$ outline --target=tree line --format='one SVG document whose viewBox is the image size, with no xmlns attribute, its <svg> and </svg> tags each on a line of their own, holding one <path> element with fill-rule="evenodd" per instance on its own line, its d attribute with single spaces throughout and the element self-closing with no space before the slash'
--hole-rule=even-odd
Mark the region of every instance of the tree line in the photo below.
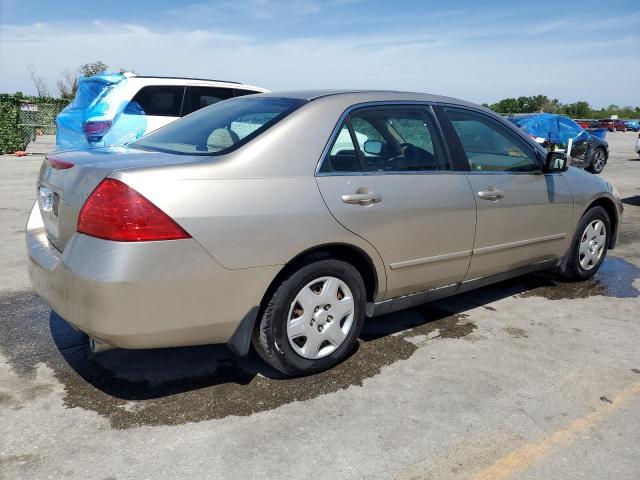
<svg viewBox="0 0 640 480">
<path fill-rule="evenodd" d="M 537 95 L 533 96 L 523 96 L 516 98 L 509 98 L 503 99 L 493 104 L 484 103 L 483 105 L 501 114 L 536 113 L 541 112 L 565 115 L 574 118 L 596 119 L 605 118 L 609 118 L 613 115 L 617 115 L 622 119 L 633 119 L 640 118 L 640 107 L 627 106 L 623 106 L 612 104 L 605 108 L 597 109 L 593 109 L 587 101 L 579 101 L 574 103 L 564 104 L 560 102 L 557 98 L 550 99 L 545 95 Z"/>
<path fill-rule="evenodd" d="M 107 71 L 108 65 L 100 61 L 95 61 L 82 64 L 80 67 L 74 70 L 68 68 L 61 71 L 60 74 L 62 78 L 56 82 L 55 92 L 53 95 L 49 86 L 43 77 L 39 75 L 34 65 L 29 64 L 28 69 L 31 79 L 35 87 L 38 97 L 45 98 L 57 97 L 62 99 L 71 101 L 75 96 L 78 86 L 78 78 L 81 76 L 93 76 Z M 126 70 L 120 69 L 121 74 Z"/>
</svg>

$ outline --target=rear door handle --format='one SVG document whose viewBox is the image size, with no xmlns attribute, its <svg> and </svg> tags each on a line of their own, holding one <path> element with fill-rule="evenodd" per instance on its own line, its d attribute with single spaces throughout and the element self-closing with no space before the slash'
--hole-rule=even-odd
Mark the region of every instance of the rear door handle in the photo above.
<svg viewBox="0 0 640 480">
<path fill-rule="evenodd" d="M 382 198 L 381 194 L 371 193 L 358 193 L 354 194 L 346 194 L 341 197 L 344 203 L 352 204 L 356 204 L 365 206 L 370 205 L 381 202 Z"/>
<path fill-rule="evenodd" d="M 500 190 L 490 187 L 488 189 L 483 191 L 480 191 L 476 194 L 481 198 L 487 200 L 495 201 L 503 198 L 504 197 L 504 193 Z"/>
</svg>

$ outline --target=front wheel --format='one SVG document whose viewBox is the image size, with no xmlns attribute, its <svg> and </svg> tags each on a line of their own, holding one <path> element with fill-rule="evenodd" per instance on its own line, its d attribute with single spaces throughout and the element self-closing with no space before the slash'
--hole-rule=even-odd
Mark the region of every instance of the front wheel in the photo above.
<svg viewBox="0 0 640 480">
<path fill-rule="evenodd" d="M 597 174 L 601 173 L 606 163 L 606 155 L 605 150 L 599 147 L 594 151 L 593 158 L 591 165 L 586 169 L 592 173 Z"/>
<path fill-rule="evenodd" d="M 306 375 L 328 369 L 341 362 L 354 348 L 365 318 L 366 291 L 361 275 L 352 265 L 340 260 L 325 259 L 315 261 L 311 260 L 285 279 L 267 299 L 252 339 L 253 346 L 264 360 L 279 371 L 292 376 Z"/>
<path fill-rule="evenodd" d="M 601 207 L 593 207 L 587 211 L 580 221 L 576 229 L 573 240 L 568 253 L 569 257 L 567 263 L 566 268 L 563 273 L 564 277 L 571 280 L 584 280 L 589 278 L 597 272 L 605 257 L 608 247 L 610 235 L 610 220 L 606 211 Z"/>
</svg>

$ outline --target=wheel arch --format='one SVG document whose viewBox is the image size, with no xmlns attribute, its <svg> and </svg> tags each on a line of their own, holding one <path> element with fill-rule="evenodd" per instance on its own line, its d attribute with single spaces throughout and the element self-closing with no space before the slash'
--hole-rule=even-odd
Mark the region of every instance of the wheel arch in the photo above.
<svg viewBox="0 0 640 480">
<path fill-rule="evenodd" d="M 379 287 L 378 273 L 373 261 L 369 255 L 363 250 L 355 245 L 344 243 L 329 243 L 310 248 L 300 253 L 290 260 L 285 265 L 275 277 L 267 289 L 263 298 L 262 305 L 264 301 L 279 284 L 285 278 L 314 258 L 320 259 L 327 258 L 342 260 L 350 264 L 357 269 L 364 281 L 368 302 L 374 301 Z"/>
<path fill-rule="evenodd" d="M 611 234 L 609 238 L 609 242 L 608 249 L 614 249 L 617 237 L 619 218 L 618 212 L 615 203 L 607 197 L 599 197 L 591 202 L 582 214 L 581 218 L 591 209 L 597 206 L 602 207 L 607 213 L 609 217 L 611 225 Z"/>
<path fill-rule="evenodd" d="M 354 266 L 361 275 L 365 284 L 367 302 L 372 302 L 376 297 L 380 282 L 378 277 L 379 272 L 370 256 L 362 249 L 354 245 L 345 243 L 329 243 L 310 248 L 300 253 L 287 262 L 270 283 L 261 299 L 260 304 L 255 306 L 245 317 L 241 322 L 227 344 L 230 349 L 239 356 L 245 356 L 249 351 L 252 337 L 259 323 L 258 319 L 263 313 L 269 298 L 278 287 L 282 281 L 299 268 L 315 259 L 331 258 L 344 260 Z"/>
</svg>

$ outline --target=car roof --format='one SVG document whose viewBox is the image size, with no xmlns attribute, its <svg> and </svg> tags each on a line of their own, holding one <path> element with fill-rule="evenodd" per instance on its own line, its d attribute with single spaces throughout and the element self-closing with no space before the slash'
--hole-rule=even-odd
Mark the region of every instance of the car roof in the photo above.
<svg viewBox="0 0 640 480">
<path fill-rule="evenodd" d="M 340 99 L 341 102 L 354 104 L 359 103 L 385 101 L 409 101 L 443 103 L 462 105 L 483 108 L 479 105 L 456 98 L 438 95 L 424 93 L 387 90 L 356 90 L 336 89 L 334 90 L 310 90 L 288 91 L 278 91 L 259 94 L 261 96 L 297 99 L 311 101 L 316 101 L 324 99 Z"/>
<path fill-rule="evenodd" d="M 247 89 L 259 92 L 268 92 L 268 90 L 264 88 L 233 81 L 206 79 L 186 77 L 164 76 L 139 75 L 125 72 L 125 76 L 130 80 L 137 82 L 146 83 L 154 85 L 158 84 L 187 85 L 218 86 L 218 87 Z"/>
<path fill-rule="evenodd" d="M 189 80 L 204 81 L 211 82 L 228 83 L 240 85 L 242 83 L 235 81 L 212 79 L 196 78 L 188 77 L 166 76 L 141 75 L 140 75 L 134 74 L 129 78 L 138 78 L 145 79 L 143 78 L 164 79 L 168 79 Z"/>
</svg>

